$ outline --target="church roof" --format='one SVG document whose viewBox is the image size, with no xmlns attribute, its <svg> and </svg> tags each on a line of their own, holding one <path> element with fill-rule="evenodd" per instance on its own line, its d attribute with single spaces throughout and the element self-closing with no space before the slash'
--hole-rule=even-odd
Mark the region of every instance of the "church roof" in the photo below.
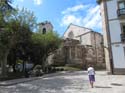
<svg viewBox="0 0 125 93">
<path fill-rule="evenodd" d="M 63 38 L 67 38 L 69 33 L 72 32 L 73 33 L 75 37 L 83 34 L 89 32 L 93 30 L 85 27 L 84 27 L 72 24 L 70 24 L 67 28 L 65 32 L 64 33 Z"/>
</svg>

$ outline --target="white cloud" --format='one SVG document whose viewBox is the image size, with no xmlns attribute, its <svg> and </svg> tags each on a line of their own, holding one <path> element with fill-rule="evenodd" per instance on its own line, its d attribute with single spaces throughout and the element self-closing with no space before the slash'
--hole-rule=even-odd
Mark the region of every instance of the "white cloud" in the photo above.
<svg viewBox="0 0 125 93">
<path fill-rule="evenodd" d="M 79 17 L 78 19 L 76 16 L 72 15 L 65 15 L 62 20 L 62 22 L 61 26 L 65 26 L 66 24 L 66 26 L 70 24 L 70 23 L 74 23 L 77 24 L 81 23 L 81 19 L 83 19 Z"/>
<path fill-rule="evenodd" d="M 76 12 L 80 10 L 82 10 L 88 7 L 90 5 L 86 5 L 80 4 L 81 5 L 77 5 L 66 9 L 67 10 L 62 11 L 62 14 L 66 14 L 72 12 Z"/>
<path fill-rule="evenodd" d="M 19 0 L 17 1 L 23 2 L 25 0 Z"/>
<path fill-rule="evenodd" d="M 73 12 L 83 9 L 84 6 L 81 4 L 79 5 L 77 5 L 73 7 L 69 8 L 68 8 L 64 11 L 62 11 L 62 14 L 67 14 L 65 13 Z"/>
<path fill-rule="evenodd" d="M 42 4 L 42 0 L 34 0 L 34 3 L 37 5 L 41 5 Z"/>
<path fill-rule="evenodd" d="M 93 29 L 94 30 L 100 29 L 101 31 L 101 19 L 100 12 L 100 8 L 97 4 L 96 6 L 94 5 L 89 6 L 91 5 L 84 5 L 84 8 L 83 6 L 79 7 L 76 7 L 68 8 L 64 11 L 62 12 L 63 16 L 62 20 L 61 21 L 61 26 L 67 26 L 71 23 L 82 26 Z M 82 11 L 78 11 L 80 10 L 82 9 Z M 74 12 L 69 12 L 72 11 Z"/>
<path fill-rule="evenodd" d="M 98 6 L 94 6 L 96 7 L 90 7 L 92 8 L 88 9 L 87 14 L 85 17 L 84 19 L 83 17 L 83 22 L 82 22 L 85 27 L 89 27 L 93 29 L 97 29 L 101 28 L 101 20 L 100 11 L 100 7 Z"/>
<path fill-rule="evenodd" d="M 34 4 L 39 5 L 43 4 L 42 3 L 42 0 L 33 0 Z M 23 0 L 19 0 L 17 1 L 24 2 L 24 0 Z"/>
</svg>

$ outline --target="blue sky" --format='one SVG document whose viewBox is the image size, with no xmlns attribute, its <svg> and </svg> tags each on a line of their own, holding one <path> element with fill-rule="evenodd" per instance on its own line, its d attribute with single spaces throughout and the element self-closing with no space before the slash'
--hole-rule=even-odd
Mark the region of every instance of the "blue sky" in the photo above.
<svg viewBox="0 0 125 93">
<path fill-rule="evenodd" d="M 20 8 L 27 8 L 29 10 L 33 11 L 35 15 L 37 18 L 37 23 L 42 22 L 46 21 L 46 20 L 51 22 L 53 26 L 55 31 L 56 31 L 62 36 L 69 24 L 72 23 L 76 25 L 77 25 L 93 29 L 94 31 L 101 32 L 102 34 L 101 23 L 100 9 L 99 5 L 96 4 L 96 0 L 14 0 L 13 5 L 14 6 L 16 7 L 17 6 Z"/>
</svg>

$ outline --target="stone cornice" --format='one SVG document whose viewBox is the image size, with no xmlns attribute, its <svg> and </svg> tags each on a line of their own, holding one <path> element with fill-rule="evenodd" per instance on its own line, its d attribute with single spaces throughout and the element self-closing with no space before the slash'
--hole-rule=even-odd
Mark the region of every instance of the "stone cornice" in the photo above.
<svg viewBox="0 0 125 93">
<path fill-rule="evenodd" d="M 103 1 L 112 1 L 110 0 L 97 0 L 95 1 L 99 4 Z"/>
<path fill-rule="evenodd" d="M 102 1 L 103 0 L 96 0 L 96 1 L 99 5 Z"/>
</svg>

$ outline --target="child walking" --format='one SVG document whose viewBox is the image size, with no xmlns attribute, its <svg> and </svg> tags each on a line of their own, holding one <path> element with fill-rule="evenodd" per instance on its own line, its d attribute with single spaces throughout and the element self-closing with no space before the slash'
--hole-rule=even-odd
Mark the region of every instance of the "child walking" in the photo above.
<svg viewBox="0 0 125 93">
<path fill-rule="evenodd" d="M 89 64 L 89 66 L 87 70 L 88 72 L 89 79 L 91 87 L 92 89 L 93 87 L 93 85 L 95 81 L 95 71 L 91 64 Z"/>
</svg>

